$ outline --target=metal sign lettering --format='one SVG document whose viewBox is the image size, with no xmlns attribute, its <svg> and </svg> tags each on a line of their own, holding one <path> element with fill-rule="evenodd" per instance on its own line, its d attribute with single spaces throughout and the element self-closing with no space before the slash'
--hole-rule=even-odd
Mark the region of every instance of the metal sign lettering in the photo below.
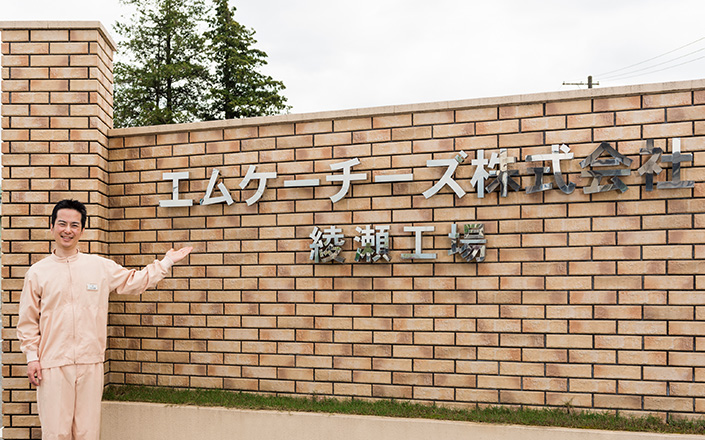
<svg viewBox="0 0 705 440">
<path fill-rule="evenodd" d="M 559 189 L 566 194 L 571 194 L 575 188 L 575 183 L 568 183 L 563 176 L 561 170 L 560 161 L 572 159 L 573 155 L 567 145 L 563 144 L 561 145 L 552 145 L 552 151 L 550 154 L 538 155 L 527 155 L 525 160 L 529 162 L 547 161 L 551 161 L 551 167 L 536 167 L 532 168 L 535 175 L 535 181 L 534 185 L 526 188 L 526 192 L 529 194 L 537 192 L 549 190 L 553 188 L 553 183 L 543 183 L 543 177 L 544 173 L 549 173 L 552 167 L 555 182 Z"/>
<path fill-rule="evenodd" d="M 585 195 L 616 190 L 624 193 L 629 187 L 620 179 L 631 174 L 631 159 L 620 153 L 608 143 L 602 142 L 590 155 L 580 162 L 582 177 L 593 179 L 583 189 Z M 516 178 L 520 171 L 509 166 L 517 163 L 517 158 L 508 156 L 507 149 L 500 149 L 499 153 L 492 153 L 490 159 L 485 158 L 485 151 L 481 148 L 470 162 L 475 168 L 470 184 L 476 189 L 477 198 L 484 198 L 485 194 L 498 190 L 500 197 L 507 197 L 509 190 L 518 191 L 522 189 Z M 693 161 L 693 153 L 681 153 L 680 138 L 672 140 L 672 154 L 664 154 L 661 149 L 653 147 L 653 140 L 646 140 L 646 147 L 640 150 L 640 155 L 650 155 L 648 161 L 638 169 L 639 175 L 645 176 L 647 192 L 654 190 L 654 175 L 658 175 L 662 170 L 660 162 L 671 163 L 671 180 L 656 182 L 657 190 L 694 188 L 694 181 L 681 180 L 682 163 Z M 571 194 L 576 187 L 575 183 L 567 181 L 561 170 L 561 163 L 574 158 L 568 146 L 564 144 L 551 146 L 551 153 L 525 156 L 526 162 L 550 162 L 551 167 L 539 166 L 529 167 L 534 176 L 534 184 L 525 188 L 528 194 L 554 189 L 554 185 L 565 194 Z M 426 167 L 447 167 L 439 181 L 423 192 L 425 198 L 431 198 L 446 186 L 462 199 L 467 193 L 453 177 L 460 164 L 466 163 L 467 153 L 461 151 L 451 158 L 427 160 Z M 342 175 L 326 175 L 325 181 L 341 183 L 340 190 L 329 198 L 334 203 L 340 201 L 350 192 L 352 182 L 368 181 L 368 173 L 351 173 L 352 168 L 360 164 L 360 160 L 356 158 L 329 165 L 332 171 L 342 171 Z M 244 190 L 251 181 L 258 180 L 258 185 L 254 194 L 244 201 L 249 206 L 261 200 L 266 190 L 268 181 L 277 178 L 277 172 L 256 172 L 257 165 L 250 165 L 246 174 L 238 186 Z M 193 200 L 180 199 L 179 182 L 189 179 L 189 171 L 163 173 L 163 179 L 172 182 L 172 199 L 159 201 L 159 207 L 185 207 L 193 205 Z M 228 189 L 222 182 L 217 184 L 219 172 L 214 168 L 204 197 L 199 204 L 234 203 Z M 374 183 L 413 182 L 413 173 L 398 174 L 380 174 L 374 176 Z M 318 187 L 321 179 L 297 179 L 284 180 L 284 188 L 307 187 Z M 543 182 L 548 173 L 552 173 L 554 182 Z M 222 195 L 213 197 L 216 186 Z M 612 183 L 603 183 L 606 177 Z M 485 182 L 494 178 L 486 187 Z"/>
<path fill-rule="evenodd" d="M 580 165 L 583 170 L 581 174 L 582 177 L 593 177 L 590 186 L 584 187 L 583 190 L 585 194 L 591 194 L 601 192 L 606 192 L 614 190 L 618 190 L 623 194 L 628 188 L 620 179 L 621 176 L 629 176 L 631 172 L 630 168 L 624 169 L 592 170 L 585 170 L 586 167 L 604 167 L 622 165 L 629 167 L 633 161 L 618 152 L 607 143 L 602 142 L 587 158 L 580 162 Z M 601 185 L 603 177 L 611 177 L 611 184 Z M 599 159 L 605 153 L 609 154 L 610 158 Z"/>
<path fill-rule="evenodd" d="M 359 235 L 353 240 L 360 244 L 355 253 L 354 261 L 372 263 L 382 260 L 391 262 L 390 249 L 389 225 L 376 225 L 374 230 L 369 224 L 365 228 L 355 227 Z M 479 263 L 485 261 L 487 240 L 484 235 L 484 224 L 465 224 L 463 236 L 457 232 L 457 225 L 453 223 L 449 234 L 450 242 L 449 256 L 457 254 L 468 263 L 474 260 Z M 310 235 L 312 242 L 309 246 L 311 250 L 309 259 L 315 263 L 330 263 L 335 262 L 344 263 L 345 259 L 341 254 L 345 240 L 341 229 L 333 226 L 323 230 L 315 225 Z M 435 226 L 405 226 L 404 232 L 414 232 L 415 242 L 414 253 L 401 253 L 402 260 L 420 259 L 425 260 L 436 260 L 437 253 L 427 253 L 423 251 L 422 240 L 424 232 L 431 232 L 435 231 Z"/>
</svg>

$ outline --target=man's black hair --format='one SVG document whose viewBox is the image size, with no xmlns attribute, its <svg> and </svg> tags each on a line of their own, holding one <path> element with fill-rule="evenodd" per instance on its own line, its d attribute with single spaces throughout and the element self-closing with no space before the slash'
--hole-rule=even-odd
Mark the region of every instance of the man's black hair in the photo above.
<svg viewBox="0 0 705 440">
<path fill-rule="evenodd" d="M 82 229 L 86 229 L 85 228 L 87 217 L 87 211 L 85 205 L 79 201 L 75 200 L 66 199 L 60 201 L 54 206 L 51 217 L 51 226 L 54 227 L 56 221 L 57 215 L 59 210 L 64 209 L 71 209 L 76 211 L 81 214 L 81 221 Z"/>
</svg>

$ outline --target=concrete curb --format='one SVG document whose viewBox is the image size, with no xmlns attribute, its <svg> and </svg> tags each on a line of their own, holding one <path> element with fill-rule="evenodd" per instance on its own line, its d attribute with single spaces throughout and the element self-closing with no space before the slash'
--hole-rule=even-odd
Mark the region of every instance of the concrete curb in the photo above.
<svg viewBox="0 0 705 440">
<path fill-rule="evenodd" d="M 103 402 L 102 440 L 187 440 L 198 439 L 299 440 L 368 440 L 372 439 L 399 440 L 426 440 L 433 438 L 448 440 L 604 440 L 702 440 L 703 436 L 691 435 L 640 433 L 485 424 L 418 419 L 400 419 L 369 416 L 263 411 L 126 402 Z"/>
</svg>

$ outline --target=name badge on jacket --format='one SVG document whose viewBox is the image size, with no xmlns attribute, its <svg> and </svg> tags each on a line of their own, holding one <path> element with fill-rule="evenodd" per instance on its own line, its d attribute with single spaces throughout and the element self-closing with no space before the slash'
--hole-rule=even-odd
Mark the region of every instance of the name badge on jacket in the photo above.
<svg viewBox="0 0 705 440">
<path fill-rule="evenodd" d="M 90 291 L 98 291 L 98 285 L 96 284 L 90 283 L 88 284 L 87 285 L 87 290 Z"/>
</svg>

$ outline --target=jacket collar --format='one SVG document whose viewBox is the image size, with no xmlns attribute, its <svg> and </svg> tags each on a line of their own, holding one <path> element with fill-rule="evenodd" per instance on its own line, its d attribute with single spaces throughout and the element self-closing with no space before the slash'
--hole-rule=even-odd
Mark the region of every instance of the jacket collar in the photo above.
<svg viewBox="0 0 705 440">
<path fill-rule="evenodd" d="M 56 254 L 56 250 L 54 249 L 51 256 L 55 261 L 60 262 L 72 262 L 76 261 L 80 257 L 81 253 L 79 249 L 75 254 L 68 257 L 61 257 Z"/>
</svg>

